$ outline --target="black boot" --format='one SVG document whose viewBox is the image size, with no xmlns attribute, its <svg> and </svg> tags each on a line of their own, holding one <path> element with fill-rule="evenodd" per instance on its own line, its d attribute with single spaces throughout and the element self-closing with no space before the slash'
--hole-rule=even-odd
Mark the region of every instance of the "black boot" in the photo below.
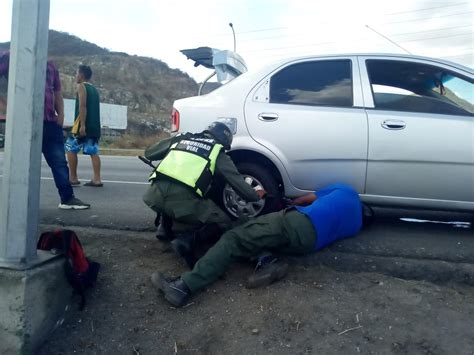
<svg viewBox="0 0 474 355">
<path fill-rule="evenodd" d="M 192 269 L 197 261 L 197 259 L 194 253 L 195 241 L 195 232 L 190 232 L 188 233 L 184 233 L 177 236 L 171 243 L 171 247 L 175 253 L 181 257 L 183 257 L 187 265 Z"/>
<path fill-rule="evenodd" d="M 214 245 L 219 239 L 223 232 L 221 228 L 215 223 L 206 224 L 194 232 L 183 233 L 176 237 L 171 243 L 172 249 L 180 256 L 184 258 L 187 265 L 192 269 L 199 258 L 206 253 L 208 249 Z"/>
<path fill-rule="evenodd" d="M 156 238 L 161 241 L 170 241 L 174 239 L 174 234 L 172 230 L 173 220 L 169 217 L 161 213 L 160 222 L 157 229 L 157 231 Z"/>
<path fill-rule="evenodd" d="M 195 232 L 194 244 L 193 249 L 193 253 L 196 261 L 204 255 L 220 238 L 223 233 L 222 229 L 215 223 L 205 224 Z"/>
<path fill-rule="evenodd" d="M 208 223 L 210 224 L 205 224 L 195 232 L 195 243 L 201 245 L 206 245 L 211 246 L 215 244 L 220 238 L 223 233 L 222 229 L 215 223 Z"/>
<path fill-rule="evenodd" d="M 175 307 L 180 307 L 184 306 L 187 302 L 190 296 L 190 291 L 189 289 L 181 278 L 166 278 L 161 272 L 156 272 L 151 275 L 151 281 L 154 287 L 163 293 L 165 299 Z"/>
<path fill-rule="evenodd" d="M 161 219 L 161 213 L 159 212 L 157 212 L 156 215 L 154 222 L 154 226 L 157 227 L 159 226 Z"/>
<path fill-rule="evenodd" d="M 270 253 L 266 253 L 261 255 L 258 260 L 254 273 L 247 278 L 245 285 L 245 287 L 250 289 L 265 286 L 280 280 L 285 277 L 288 271 L 288 264 L 284 261 L 278 258 L 274 255 Z"/>
</svg>

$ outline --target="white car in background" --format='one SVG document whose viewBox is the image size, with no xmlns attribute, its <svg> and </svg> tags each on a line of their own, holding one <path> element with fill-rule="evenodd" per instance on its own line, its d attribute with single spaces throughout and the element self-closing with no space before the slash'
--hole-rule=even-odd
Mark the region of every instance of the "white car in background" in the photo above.
<svg viewBox="0 0 474 355">
<path fill-rule="evenodd" d="M 229 186 L 222 188 L 222 202 L 228 212 L 235 216 L 242 212 L 252 215 L 270 211 L 275 208 L 280 196 L 294 197 L 334 182 L 342 182 L 352 185 L 368 205 L 375 205 L 444 210 L 474 211 L 474 99 L 473 70 L 454 63 L 430 58 L 408 55 L 376 54 L 349 54 L 292 59 L 269 65 L 256 72 L 247 72 L 208 94 L 175 101 L 172 116 L 172 131 L 201 132 L 211 121 L 222 120 L 232 126 L 234 138 L 230 155 L 249 183 L 262 185 L 269 194 L 265 201 L 248 204 L 237 196 Z"/>
</svg>

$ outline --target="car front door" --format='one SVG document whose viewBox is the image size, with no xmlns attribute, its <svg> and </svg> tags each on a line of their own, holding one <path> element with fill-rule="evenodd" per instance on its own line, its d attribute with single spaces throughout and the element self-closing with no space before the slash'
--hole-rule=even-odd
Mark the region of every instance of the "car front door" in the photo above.
<svg viewBox="0 0 474 355">
<path fill-rule="evenodd" d="M 474 91 L 472 75 L 448 66 L 428 61 L 396 58 L 379 58 L 359 57 L 362 78 L 369 81 L 362 84 L 370 89 L 365 91 L 365 102 L 368 107 L 369 133 L 369 145 L 366 190 L 367 195 L 378 196 L 395 204 L 423 206 L 434 208 L 455 208 L 459 204 L 453 201 L 474 202 L 474 113 L 473 96 Z"/>
<path fill-rule="evenodd" d="M 322 59 L 313 59 L 288 63 L 273 71 L 250 92 L 245 103 L 245 119 L 249 132 L 253 139 L 270 150 L 284 165 L 293 189 L 302 190 L 313 190 L 330 183 L 343 182 L 350 184 L 360 192 L 364 192 L 365 186 L 367 147 L 367 117 L 362 102 L 358 65 L 355 57 L 331 57 Z M 292 190 L 286 185 L 287 192 Z"/>
</svg>

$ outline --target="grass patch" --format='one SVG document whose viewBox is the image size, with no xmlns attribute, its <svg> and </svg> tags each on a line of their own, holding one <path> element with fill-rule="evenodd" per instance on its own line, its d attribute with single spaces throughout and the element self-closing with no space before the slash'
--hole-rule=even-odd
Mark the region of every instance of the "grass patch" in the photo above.
<svg viewBox="0 0 474 355">
<path fill-rule="evenodd" d="M 130 156 L 134 156 L 143 155 L 146 148 L 156 143 L 161 140 L 169 137 L 168 133 L 161 132 L 153 135 L 145 136 L 141 136 L 129 134 L 125 134 L 120 138 L 116 140 L 112 141 L 101 141 L 101 155 L 111 155 Z"/>
<path fill-rule="evenodd" d="M 109 143 L 106 148 L 118 149 L 135 149 L 135 150 L 139 149 L 143 150 L 148 147 L 156 143 L 157 142 L 169 137 L 169 134 L 162 132 L 153 135 L 141 136 L 129 134 L 125 134 L 120 138 Z"/>
</svg>

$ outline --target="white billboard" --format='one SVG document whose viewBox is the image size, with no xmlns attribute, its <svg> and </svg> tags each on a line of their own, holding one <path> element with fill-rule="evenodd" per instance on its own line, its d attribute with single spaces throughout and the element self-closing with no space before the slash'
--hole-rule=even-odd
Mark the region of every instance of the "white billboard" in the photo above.
<svg viewBox="0 0 474 355">
<path fill-rule="evenodd" d="M 127 105 L 120 105 L 101 103 L 100 108 L 101 124 L 102 128 L 119 129 L 124 131 L 127 127 Z M 69 99 L 64 99 L 64 105 L 65 119 L 64 126 L 68 127 L 72 126 L 74 121 L 75 107 L 75 100 Z"/>
</svg>

